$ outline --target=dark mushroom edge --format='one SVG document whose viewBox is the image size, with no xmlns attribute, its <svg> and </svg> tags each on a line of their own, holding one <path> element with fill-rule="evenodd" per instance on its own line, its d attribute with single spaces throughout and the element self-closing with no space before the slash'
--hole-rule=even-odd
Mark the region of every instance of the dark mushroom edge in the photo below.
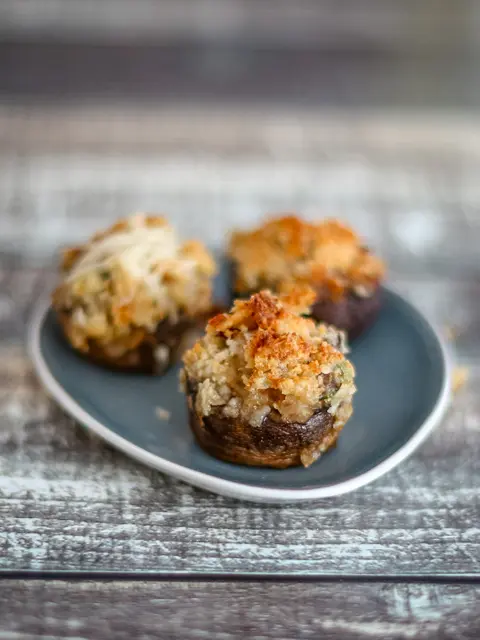
<svg viewBox="0 0 480 640">
<path fill-rule="evenodd" d="M 196 393 L 194 384 L 186 378 L 186 393 L 190 427 L 199 445 L 209 454 L 224 461 L 251 466 L 269 467 L 280 469 L 301 465 L 308 467 L 330 448 L 334 446 L 344 425 L 334 427 L 335 417 L 328 412 L 328 407 L 317 409 L 306 422 L 289 422 L 281 419 L 278 413 L 274 411 L 264 417 L 260 425 L 253 425 L 237 418 L 232 419 L 216 414 L 208 416 L 199 416 L 195 410 Z"/>
<path fill-rule="evenodd" d="M 327 299 L 323 293 L 319 294 L 317 298 L 311 307 L 309 316 L 319 322 L 326 323 L 346 332 L 349 341 L 355 340 L 367 331 L 375 322 L 382 308 L 382 288 L 379 283 L 368 296 L 364 295 L 361 296 L 352 291 L 348 291 L 339 300 Z M 248 299 L 255 291 L 239 292 L 232 289 L 232 299 Z"/>
<path fill-rule="evenodd" d="M 349 340 L 355 340 L 374 324 L 380 312 L 382 305 L 382 290 L 379 284 L 369 296 L 360 296 L 353 292 L 349 292 L 337 301 L 323 298 L 319 296 L 311 308 L 311 315 L 316 321 L 328 323 L 347 332 Z"/>
<path fill-rule="evenodd" d="M 150 375 L 162 375 L 174 364 L 179 360 L 183 351 L 189 347 L 203 330 L 206 319 L 218 311 L 213 310 L 208 314 L 203 314 L 195 318 L 181 317 L 176 322 L 166 319 L 160 322 L 154 333 L 146 333 L 140 343 L 133 348 L 116 357 L 107 352 L 101 344 L 91 339 L 88 344 L 88 353 L 75 350 L 78 355 L 98 365 L 111 370 Z M 58 319 L 67 334 L 65 328 L 69 321 L 69 312 L 58 312 Z"/>
</svg>

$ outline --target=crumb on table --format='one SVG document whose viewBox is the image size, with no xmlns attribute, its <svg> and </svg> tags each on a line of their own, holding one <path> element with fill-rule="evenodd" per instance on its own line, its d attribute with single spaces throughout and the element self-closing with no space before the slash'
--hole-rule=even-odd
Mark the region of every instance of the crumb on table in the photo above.
<svg viewBox="0 0 480 640">
<path fill-rule="evenodd" d="M 459 333 L 458 327 L 453 326 L 448 324 L 444 326 L 444 333 L 445 337 L 449 342 L 453 342 L 458 337 Z"/>
<path fill-rule="evenodd" d="M 469 372 L 467 367 L 455 367 L 453 371 L 452 378 L 452 389 L 454 393 L 458 392 L 465 384 L 468 379 Z"/>
</svg>

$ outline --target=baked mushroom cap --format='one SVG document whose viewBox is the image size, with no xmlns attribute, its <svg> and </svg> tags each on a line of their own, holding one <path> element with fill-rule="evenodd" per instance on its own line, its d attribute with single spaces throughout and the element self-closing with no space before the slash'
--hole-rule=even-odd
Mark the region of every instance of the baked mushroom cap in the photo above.
<svg viewBox="0 0 480 640">
<path fill-rule="evenodd" d="M 230 313 L 217 315 L 208 322 L 205 336 L 183 355 L 184 367 L 181 376 L 189 407 L 191 426 L 200 444 L 208 451 L 219 458 L 244 464 L 280 467 L 302 464 L 308 466 L 335 442 L 340 431 L 352 413 L 352 397 L 355 391 L 353 367 L 342 352 L 345 346 L 343 334 L 332 327 L 317 324 L 311 319 L 302 317 L 316 296 L 312 289 L 303 287 L 279 298 L 268 291 L 262 291 L 245 300 L 237 300 Z"/>
<path fill-rule="evenodd" d="M 378 287 L 367 296 L 361 296 L 353 292 L 349 292 L 340 299 L 336 301 L 320 296 L 312 306 L 310 312 L 312 317 L 318 321 L 326 322 L 341 328 L 347 332 L 349 340 L 353 340 L 361 335 L 374 323 L 377 318 L 382 306 L 382 290 L 380 286 L 376 286 Z"/>
<path fill-rule="evenodd" d="M 281 292 L 299 284 L 309 284 L 316 292 L 316 300 L 311 313 L 317 320 L 326 322 L 348 331 L 350 337 L 357 335 L 373 321 L 380 307 L 380 297 L 379 286 L 385 274 L 385 264 L 366 248 L 359 237 L 349 226 L 333 219 L 314 224 L 301 220 L 293 215 L 271 219 L 259 228 L 249 232 L 237 232 L 232 235 L 229 247 L 229 255 L 233 263 L 234 282 L 233 286 L 236 296 L 248 295 L 265 287 L 277 292 Z"/>
<path fill-rule="evenodd" d="M 96 362 L 115 368 L 142 371 L 150 373 L 166 368 L 178 347 L 185 330 L 195 323 L 197 317 L 209 312 L 212 298 L 212 277 L 217 269 L 212 257 L 201 243 L 194 241 L 181 243 L 164 217 L 138 214 L 115 224 L 107 230 L 94 235 L 86 244 L 65 250 L 62 262 L 62 281 L 53 294 L 53 305 L 67 338 L 74 348 Z"/>
</svg>

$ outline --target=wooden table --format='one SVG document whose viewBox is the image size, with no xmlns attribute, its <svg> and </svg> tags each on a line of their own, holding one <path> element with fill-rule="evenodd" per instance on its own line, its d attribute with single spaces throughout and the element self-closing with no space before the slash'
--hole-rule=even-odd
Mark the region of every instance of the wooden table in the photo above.
<svg viewBox="0 0 480 640">
<path fill-rule="evenodd" d="M 480 633 L 480 538 L 479 515 L 480 425 L 480 259 L 480 121 L 470 116 L 433 114 L 400 116 L 382 113 L 344 114 L 302 112 L 232 111 L 97 107 L 36 108 L 4 105 L 0 110 L 0 348 L 3 364 L 0 376 L 0 638 L 279 638 L 478 638 Z M 294 209 L 312 216 L 322 213 L 340 215 L 351 221 L 390 262 L 390 281 L 446 331 L 458 364 L 469 368 L 469 382 L 459 390 L 446 420 L 410 460 L 374 483 L 349 495 L 298 506 L 262 506 L 231 500 L 201 491 L 137 464 L 86 433 L 48 399 L 35 379 L 24 349 L 25 325 L 37 298 L 54 283 L 54 254 L 60 244 L 84 237 L 102 224 L 136 209 L 168 211 L 181 231 L 218 245 L 231 224 L 249 224 L 264 212 Z"/>
</svg>

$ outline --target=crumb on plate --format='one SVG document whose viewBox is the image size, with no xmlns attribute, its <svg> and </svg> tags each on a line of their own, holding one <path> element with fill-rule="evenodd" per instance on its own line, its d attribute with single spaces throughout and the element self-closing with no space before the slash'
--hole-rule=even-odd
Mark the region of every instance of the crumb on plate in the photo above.
<svg viewBox="0 0 480 640">
<path fill-rule="evenodd" d="M 157 417 L 161 420 L 167 421 L 170 419 L 171 413 L 171 412 L 160 406 L 155 407 L 155 413 Z"/>
</svg>

